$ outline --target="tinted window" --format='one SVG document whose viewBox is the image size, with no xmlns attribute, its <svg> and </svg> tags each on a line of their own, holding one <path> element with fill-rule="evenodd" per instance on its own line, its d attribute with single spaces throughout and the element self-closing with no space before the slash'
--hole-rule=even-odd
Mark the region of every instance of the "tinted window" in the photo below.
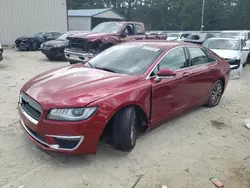
<svg viewBox="0 0 250 188">
<path fill-rule="evenodd" d="M 138 24 L 135 24 L 136 30 L 138 35 L 139 34 L 144 34 L 144 30 L 142 26 Z"/>
<path fill-rule="evenodd" d="M 191 59 L 191 65 L 194 66 L 208 63 L 210 62 L 208 58 L 202 49 L 198 48 L 189 48 Z"/>
<path fill-rule="evenodd" d="M 175 49 L 166 54 L 159 64 L 159 68 L 162 69 L 170 69 L 175 70 L 180 69 L 186 67 L 186 59 L 185 55 L 184 50 L 183 48 L 179 48 Z"/>
<path fill-rule="evenodd" d="M 204 48 L 202 49 L 203 51 L 206 55 L 208 59 L 209 64 L 211 62 L 215 62 L 216 60 L 213 56 L 207 49 Z"/>
<path fill-rule="evenodd" d="M 132 75 L 136 75 L 144 73 L 148 68 L 162 52 L 163 51 L 159 49 L 154 47 L 147 46 L 140 44 L 134 44 L 130 43 L 132 44 L 125 44 L 114 46 L 110 48 L 107 49 L 90 60 L 89 63 L 94 67 L 101 69 L 107 69 L 113 72 L 118 73 Z"/>
</svg>

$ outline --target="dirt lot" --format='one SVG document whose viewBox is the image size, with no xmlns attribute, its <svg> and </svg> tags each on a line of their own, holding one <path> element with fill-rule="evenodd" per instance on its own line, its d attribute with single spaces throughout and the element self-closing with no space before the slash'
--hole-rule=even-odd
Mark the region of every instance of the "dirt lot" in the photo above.
<svg viewBox="0 0 250 188">
<path fill-rule="evenodd" d="M 79 156 L 68 156 L 52 153 L 46 153 L 37 148 L 24 134 L 20 128 L 17 110 L 18 92 L 22 85 L 29 79 L 39 73 L 52 68 L 67 65 L 67 62 L 48 62 L 40 52 L 17 52 L 13 50 L 5 50 L 5 60 L 0 63 L 0 83 L 1 87 L 0 100 L 0 113 L 1 117 L 0 126 L 0 187 L 33 188 L 86 188 L 104 188 L 108 187 L 119 188 L 132 188 L 134 183 L 139 180 L 135 188 L 159 188 L 163 184 L 170 188 L 214 188 L 213 184 L 209 181 L 210 177 L 215 176 L 225 183 L 225 188 L 250 188 L 250 131 L 244 127 L 243 119 L 250 118 L 250 66 L 246 67 L 241 80 L 231 80 L 219 106 L 212 109 L 203 107 L 185 114 L 146 134 L 139 138 L 136 148 L 130 153 L 117 151 L 107 144 L 100 142 L 97 155 Z"/>
</svg>

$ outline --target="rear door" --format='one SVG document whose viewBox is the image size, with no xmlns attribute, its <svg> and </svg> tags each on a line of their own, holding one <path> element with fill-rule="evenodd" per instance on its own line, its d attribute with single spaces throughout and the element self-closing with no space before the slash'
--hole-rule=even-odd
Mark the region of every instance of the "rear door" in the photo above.
<svg viewBox="0 0 250 188">
<path fill-rule="evenodd" d="M 142 24 L 136 23 L 134 25 L 136 35 L 135 36 L 135 40 L 139 40 L 146 39 L 146 36 L 144 26 L 143 28 Z"/>
<path fill-rule="evenodd" d="M 212 55 L 210 56 L 201 47 L 188 46 L 187 48 L 189 53 L 190 61 L 191 65 L 190 70 L 192 71 L 192 75 L 190 76 L 190 80 L 193 84 L 192 91 L 190 91 L 192 94 L 192 98 L 194 101 L 206 96 L 211 92 L 211 89 L 216 80 L 215 74 L 217 70 L 216 69 L 215 67 L 217 63 L 215 59 L 214 59 Z"/>
<path fill-rule="evenodd" d="M 241 41 L 241 63 L 244 64 L 247 60 L 247 56 L 248 58 L 249 51 L 244 51 L 243 48 L 246 47 L 246 44 L 244 40 L 242 38 Z"/>
</svg>

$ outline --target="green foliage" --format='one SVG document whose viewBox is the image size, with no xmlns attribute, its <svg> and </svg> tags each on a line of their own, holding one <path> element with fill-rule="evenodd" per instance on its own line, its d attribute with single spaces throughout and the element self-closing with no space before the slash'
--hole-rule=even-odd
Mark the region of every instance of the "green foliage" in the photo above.
<svg viewBox="0 0 250 188">
<path fill-rule="evenodd" d="M 200 30 L 201 20 L 202 0 L 68 0 L 68 9 L 73 9 L 105 8 L 110 7 L 128 18 L 128 20 L 133 20 L 145 22 L 147 29 L 164 30 Z M 250 0 L 205 0 L 204 27 L 205 30 L 243 29 L 250 29 Z"/>
</svg>

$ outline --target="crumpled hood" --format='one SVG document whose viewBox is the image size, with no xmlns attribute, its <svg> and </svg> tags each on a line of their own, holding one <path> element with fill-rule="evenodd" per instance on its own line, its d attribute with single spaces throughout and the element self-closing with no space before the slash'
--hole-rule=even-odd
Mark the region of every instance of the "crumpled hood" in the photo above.
<svg viewBox="0 0 250 188">
<path fill-rule="evenodd" d="M 211 50 L 221 57 L 225 59 L 240 59 L 241 54 L 240 51 L 234 50 L 229 50 L 213 49 L 209 49 Z"/>
<path fill-rule="evenodd" d="M 46 110 L 53 108 L 68 107 L 84 107 L 90 103 L 102 98 L 106 97 L 124 90 L 126 87 L 130 88 L 131 84 L 136 84 L 138 80 L 138 76 L 128 76 L 109 72 L 96 69 L 88 68 L 81 64 L 76 64 L 74 65 L 65 67 L 46 72 L 39 75 L 35 77 L 29 81 L 25 84 L 21 91 L 25 92 L 34 99 L 41 104 L 42 108 Z"/>
<path fill-rule="evenodd" d="M 19 40 L 30 39 L 34 39 L 36 37 L 28 36 L 23 36 L 19 37 L 15 40 Z"/>
<path fill-rule="evenodd" d="M 110 33 L 105 33 L 89 32 L 84 32 L 86 33 L 82 33 L 76 34 L 70 37 L 77 38 L 81 38 L 88 39 L 89 41 L 105 37 L 114 36 L 116 36 L 116 34 Z"/>
</svg>

